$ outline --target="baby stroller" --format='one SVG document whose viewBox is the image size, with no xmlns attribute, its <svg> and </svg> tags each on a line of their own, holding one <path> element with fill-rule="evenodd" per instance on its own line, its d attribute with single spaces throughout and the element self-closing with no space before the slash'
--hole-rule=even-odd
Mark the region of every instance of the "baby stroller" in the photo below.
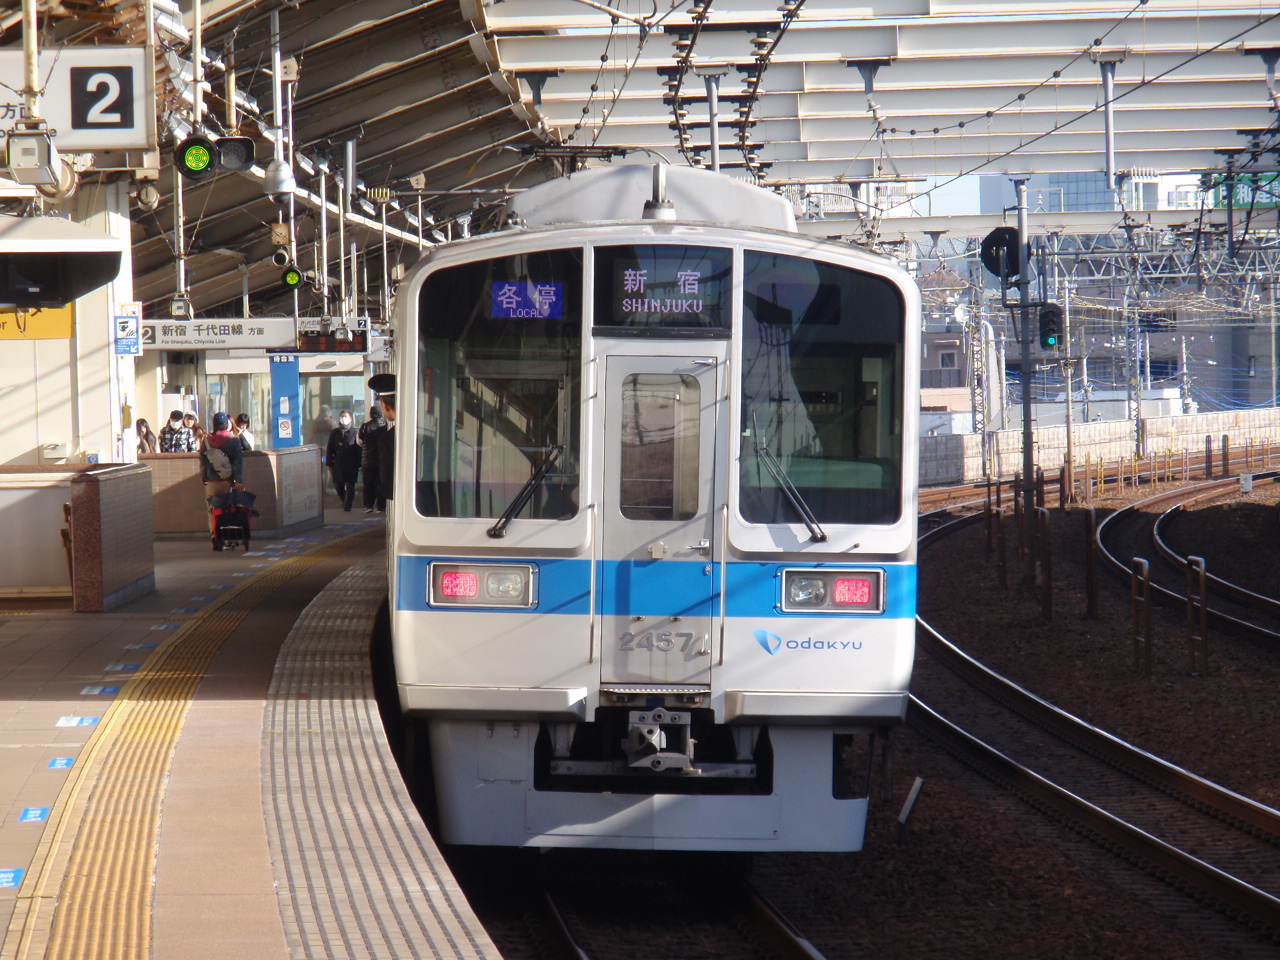
<svg viewBox="0 0 1280 960">
<path fill-rule="evenodd" d="M 248 551 L 251 537 L 251 517 L 259 515 L 252 507 L 257 496 L 242 490 L 234 490 L 228 493 L 216 494 L 208 499 L 208 503 L 213 519 L 212 547 L 215 551 L 242 546 Z"/>
</svg>

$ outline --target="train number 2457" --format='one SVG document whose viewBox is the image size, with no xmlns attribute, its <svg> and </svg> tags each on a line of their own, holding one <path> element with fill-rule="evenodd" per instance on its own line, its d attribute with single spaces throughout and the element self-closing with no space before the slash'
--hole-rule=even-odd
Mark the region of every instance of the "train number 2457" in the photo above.
<svg viewBox="0 0 1280 960">
<path fill-rule="evenodd" d="M 697 636 L 691 632 L 647 631 L 639 634 L 625 632 L 620 635 L 619 649 L 624 651 L 645 650 L 672 651 L 679 645 L 680 651 L 689 654 Z"/>
</svg>

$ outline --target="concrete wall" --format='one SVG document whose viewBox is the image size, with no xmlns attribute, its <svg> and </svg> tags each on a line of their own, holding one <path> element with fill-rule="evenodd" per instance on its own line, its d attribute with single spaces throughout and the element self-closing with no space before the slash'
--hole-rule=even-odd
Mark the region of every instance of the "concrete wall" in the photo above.
<svg viewBox="0 0 1280 960">
<path fill-rule="evenodd" d="M 255 506 L 261 515 L 253 520 L 253 537 L 261 539 L 285 536 L 323 523 L 320 448 L 312 445 L 280 450 L 250 452 L 244 456 L 244 488 L 258 496 Z M 209 523 L 198 453 L 142 455 L 139 461 L 152 467 L 156 536 L 169 538 L 196 538 L 208 536 Z"/>
<path fill-rule="evenodd" d="M 1213 437 L 1214 457 L 1219 457 L 1222 436 L 1229 436 L 1232 451 L 1242 450 L 1248 440 L 1264 449 L 1270 441 L 1273 463 L 1280 464 L 1280 409 L 1269 408 L 1145 419 L 1142 423 L 1145 434 L 1144 456 L 1158 456 L 1170 452 L 1203 452 L 1205 435 Z M 920 438 L 920 482 L 922 486 L 982 481 L 982 438 L 975 434 Z M 1130 421 L 1098 421 L 1078 425 L 1073 428 L 1073 456 L 1078 467 L 1088 458 L 1110 462 L 1131 457 L 1135 454 L 1135 429 Z M 1020 431 L 991 432 L 991 474 L 1008 477 L 1022 467 L 1022 436 Z M 1035 462 L 1047 471 L 1056 471 L 1065 460 L 1066 428 L 1062 425 L 1034 430 Z"/>
</svg>

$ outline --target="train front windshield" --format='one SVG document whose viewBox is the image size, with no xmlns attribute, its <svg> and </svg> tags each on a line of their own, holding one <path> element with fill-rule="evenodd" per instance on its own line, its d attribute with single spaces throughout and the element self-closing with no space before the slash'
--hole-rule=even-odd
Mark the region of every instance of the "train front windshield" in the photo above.
<svg viewBox="0 0 1280 960">
<path fill-rule="evenodd" d="M 901 517 L 903 440 L 904 304 L 896 286 L 881 277 L 832 264 L 784 255 L 747 251 L 744 258 L 743 303 L 742 415 L 739 471 L 742 516 L 747 522 L 764 524 L 797 523 L 801 518 L 783 486 L 789 482 L 820 524 L 892 524 Z"/>
<path fill-rule="evenodd" d="M 791 525 L 801 521 L 797 500 L 818 524 L 892 525 L 902 517 L 905 301 L 890 280 L 843 265 L 746 249 L 741 260 L 742 360 L 737 377 L 741 400 L 738 455 L 739 511 L 746 523 Z M 442 268 L 429 275 L 420 291 L 416 507 L 424 517 L 500 518 L 541 466 L 548 466 L 521 518 L 552 520 L 572 518 L 579 510 L 584 313 L 583 294 L 584 250 L 569 248 L 489 259 Z M 619 335 L 608 323 L 610 294 L 600 291 L 621 248 L 597 249 L 596 334 Z M 728 334 L 726 303 L 714 328 L 626 331 L 654 338 Z M 729 251 L 696 249 L 699 256 L 720 256 L 719 268 L 698 271 L 715 280 L 721 297 L 730 289 Z M 684 265 L 692 249 L 672 245 L 668 260 Z M 668 247 L 633 248 L 660 258 Z"/>
<path fill-rule="evenodd" d="M 538 466 L 550 463 L 521 517 L 536 519 L 565 519 L 576 515 L 579 482 L 582 324 L 582 250 L 567 248 L 499 258 L 439 269 L 428 277 L 420 293 L 418 423 L 416 507 L 426 517 L 499 518 L 519 495 Z"/>
</svg>

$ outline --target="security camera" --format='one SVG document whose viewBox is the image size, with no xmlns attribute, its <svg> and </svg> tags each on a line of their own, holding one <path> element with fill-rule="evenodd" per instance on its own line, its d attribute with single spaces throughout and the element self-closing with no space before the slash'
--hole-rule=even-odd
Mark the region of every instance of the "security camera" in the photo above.
<svg viewBox="0 0 1280 960">
<path fill-rule="evenodd" d="M 263 187 L 265 193 L 276 203 L 283 205 L 288 203 L 297 186 L 295 175 L 287 163 L 280 159 L 273 159 L 266 169 Z"/>
<path fill-rule="evenodd" d="M 272 256 L 272 261 L 275 266 L 280 267 L 286 267 L 290 262 L 290 258 L 289 251 L 285 248 L 281 247 L 276 249 Z"/>
</svg>

